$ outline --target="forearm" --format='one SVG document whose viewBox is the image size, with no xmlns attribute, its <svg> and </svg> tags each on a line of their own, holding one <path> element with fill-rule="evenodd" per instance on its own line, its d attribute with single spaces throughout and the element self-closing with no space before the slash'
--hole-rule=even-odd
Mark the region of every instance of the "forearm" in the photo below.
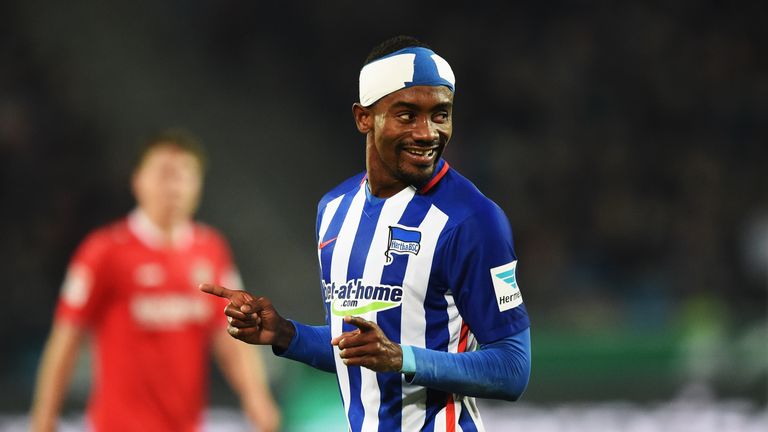
<svg viewBox="0 0 768 432">
<path fill-rule="evenodd" d="M 81 338 L 81 330 L 68 324 L 58 324 L 53 329 L 44 349 L 38 372 L 30 416 L 31 423 L 30 430 L 34 432 L 54 431 L 63 401 L 68 388 L 76 360 Z"/>
<path fill-rule="evenodd" d="M 484 346 L 478 351 L 463 353 L 449 353 L 421 348 L 411 347 L 415 362 L 415 373 L 406 375 L 407 380 L 414 384 L 445 391 L 469 396 L 498 399 L 517 400 L 521 396 L 527 385 L 530 373 L 530 334 L 528 328 L 516 335 Z"/>
<path fill-rule="evenodd" d="M 222 331 L 214 337 L 214 353 L 220 369 L 230 385 L 238 394 L 243 401 L 256 398 L 262 398 L 269 395 L 268 384 L 264 371 L 262 359 L 255 347 L 235 340 Z"/>
<path fill-rule="evenodd" d="M 240 398 L 243 409 L 252 423 L 259 426 L 260 430 L 271 431 L 277 430 L 280 422 L 280 414 L 271 394 L 265 368 L 261 356 L 256 347 L 238 341 L 229 337 L 224 331 L 214 337 L 214 350 L 220 369 L 232 388 Z"/>
<path fill-rule="evenodd" d="M 333 354 L 333 348 L 330 343 L 331 339 L 330 327 L 328 325 L 320 326 L 309 326 L 290 320 L 295 328 L 295 334 L 286 350 L 282 351 L 273 346 L 273 351 L 276 355 L 298 361 L 327 372 L 335 372 L 336 370 Z"/>
</svg>

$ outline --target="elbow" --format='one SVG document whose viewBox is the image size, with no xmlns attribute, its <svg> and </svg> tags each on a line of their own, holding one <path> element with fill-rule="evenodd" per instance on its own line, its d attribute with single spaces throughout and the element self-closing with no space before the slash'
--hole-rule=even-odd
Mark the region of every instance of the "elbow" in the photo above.
<svg viewBox="0 0 768 432">
<path fill-rule="evenodd" d="M 531 370 L 531 357 L 529 333 L 527 329 L 520 333 L 489 345 L 480 349 L 486 349 L 487 354 L 494 353 L 496 368 L 491 368 L 499 371 L 490 387 L 493 393 L 492 398 L 515 402 L 519 400 L 527 388 L 529 382 Z"/>
<path fill-rule="evenodd" d="M 513 402 L 517 401 L 521 398 L 528 386 L 530 375 L 530 365 L 526 364 L 527 367 L 522 368 L 523 370 L 518 373 L 508 376 L 504 383 L 502 393 L 499 398 L 504 400 Z"/>
<path fill-rule="evenodd" d="M 501 399 L 510 402 L 517 402 L 522 397 L 525 390 L 528 386 L 528 381 L 526 378 L 523 383 L 517 382 L 511 383 L 503 388 L 500 394 L 497 395 L 498 399 Z"/>
<path fill-rule="evenodd" d="M 505 394 L 504 400 L 512 402 L 518 401 L 523 395 L 528 385 L 523 385 L 518 387 L 513 388 Z"/>
<path fill-rule="evenodd" d="M 483 382 L 477 382 L 470 390 L 467 394 L 473 396 L 499 400 L 503 400 L 513 402 L 517 401 L 521 398 L 527 387 L 529 379 L 528 372 L 517 374 L 509 374 L 502 376 L 497 376 L 491 380 Z"/>
<path fill-rule="evenodd" d="M 527 377 L 523 380 L 514 380 L 505 387 L 503 392 L 499 398 L 508 401 L 513 402 L 517 401 L 521 398 L 527 387 L 528 381 Z"/>
</svg>

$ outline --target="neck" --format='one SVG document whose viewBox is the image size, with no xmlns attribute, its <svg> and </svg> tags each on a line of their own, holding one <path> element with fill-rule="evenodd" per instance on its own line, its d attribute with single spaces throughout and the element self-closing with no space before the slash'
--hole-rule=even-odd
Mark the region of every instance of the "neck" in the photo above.
<svg viewBox="0 0 768 432">
<path fill-rule="evenodd" d="M 150 212 L 144 211 L 144 213 L 149 221 L 151 222 L 158 231 L 164 235 L 170 236 L 173 232 L 180 224 L 179 222 L 166 218 L 161 217 L 158 215 Z"/>
<path fill-rule="evenodd" d="M 407 184 L 395 178 L 388 172 L 386 167 L 382 163 L 376 148 L 371 139 L 369 138 L 366 143 L 366 167 L 368 183 L 371 194 L 379 198 L 388 198 L 396 194 L 408 186 Z"/>
<path fill-rule="evenodd" d="M 156 223 L 156 220 L 151 220 L 156 226 L 161 237 L 164 243 L 168 244 L 172 244 L 174 241 L 174 234 L 178 232 L 178 230 L 181 226 L 181 224 L 176 222 L 172 222 L 163 224 Z"/>
<path fill-rule="evenodd" d="M 164 217 L 158 214 L 150 212 L 144 209 L 139 209 L 145 218 L 146 222 L 150 225 L 150 229 L 155 232 L 155 235 L 162 244 L 167 246 L 172 245 L 178 242 L 180 235 L 188 222 L 187 220 Z"/>
</svg>

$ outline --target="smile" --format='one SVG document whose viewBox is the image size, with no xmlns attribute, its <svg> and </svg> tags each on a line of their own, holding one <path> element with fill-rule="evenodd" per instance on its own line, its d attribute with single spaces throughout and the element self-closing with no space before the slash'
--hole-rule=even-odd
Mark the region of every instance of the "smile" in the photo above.
<svg viewBox="0 0 768 432">
<path fill-rule="evenodd" d="M 433 147 L 434 148 L 405 148 L 404 151 L 412 155 L 424 158 L 431 158 L 435 155 L 437 148 Z"/>
</svg>

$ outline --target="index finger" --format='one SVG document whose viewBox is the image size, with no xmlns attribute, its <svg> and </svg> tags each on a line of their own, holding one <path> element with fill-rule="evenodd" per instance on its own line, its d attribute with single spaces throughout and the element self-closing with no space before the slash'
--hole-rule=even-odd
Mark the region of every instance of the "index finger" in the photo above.
<svg viewBox="0 0 768 432">
<path fill-rule="evenodd" d="M 376 328 L 375 324 L 360 317 L 354 316 L 348 316 L 344 318 L 345 322 L 365 331 L 368 330 L 372 330 Z"/>
<path fill-rule="evenodd" d="M 212 284 L 204 283 L 199 285 L 199 289 L 204 292 L 210 294 L 223 298 L 227 299 L 231 301 L 236 294 L 241 291 L 232 290 L 221 286 Z"/>
<path fill-rule="evenodd" d="M 344 332 L 332 339 L 331 342 L 332 345 L 337 345 L 341 342 L 340 341 L 346 338 L 352 337 L 357 335 L 361 333 L 359 329 L 355 329 L 355 330 L 347 332 Z"/>
</svg>

